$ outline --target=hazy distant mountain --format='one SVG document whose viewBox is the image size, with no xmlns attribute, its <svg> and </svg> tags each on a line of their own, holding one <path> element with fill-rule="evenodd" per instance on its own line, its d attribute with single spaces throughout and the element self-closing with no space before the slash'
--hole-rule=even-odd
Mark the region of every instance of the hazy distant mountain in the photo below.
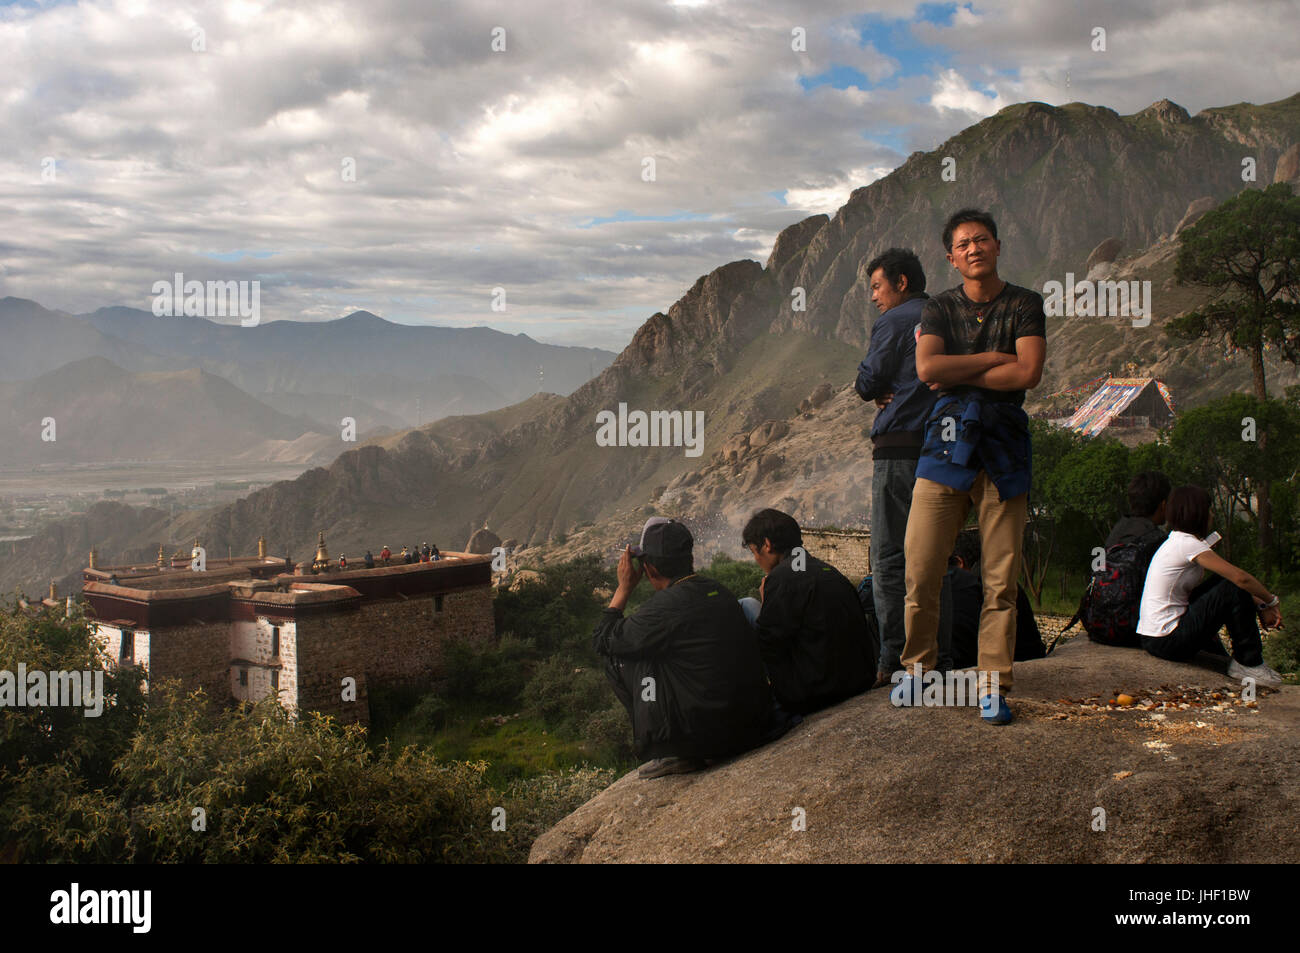
<svg viewBox="0 0 1300 953">
<path fill-rule="evenodd" d="M 364 399 L 343 394 L 325 393 L 267 392 L 252 395 L 262 402 L 273 406 L 283 413 L 310 419 L 318 429 L 327 432 L 339 431 L 342 418 L 350 416 L 358 422 L 358 427 L 368 432 L 379 430 L 404 430 L 409 426 L 404 418 L 388 412 Z"/>
<path fill-rule="evenodd" d="M 3 467 L 141 460 L 277 461 L 310 464 L 330 459 L 345 448 L 338 426 L 326 431 L 306 417 L 290 415 L 253 398 L 225 380 L 196 368 L 163 372 L 130 373 L 103 357 L 92 357 L 71 363 L 31 380 L 0 382 L 0 446 L 4 446 Z"/>
<path fill-rule="evenodd" d="M 483 412 L 521 400 L 541 389 L 565 395 L 605 368 L 615 355 L 602 349 L 546 345 L 522 334 L 510 335 L 484 327 L 458 328 L 398 325 L 363 310 L 329 322 L 267 322 L 248 328 L 192 317 L 155 316 L 151 312 L 122 307 L 102 308 L 90 314 L 74 315 L 46 309 L 31 301 L 11 297 L 0 299 L 0 380 L 27 379 L 87 356 L 102 356 L 133 372 L 197 367 L 222 377 L 251 394 L 334 394 L 356 398 L 383 411 L 370 425 L 383 427 L 393 420 L 407 425 L 451 414 Z"/>
<path fill-rule="evenodd" d="M 74 361 L 96 356 L 105 358 L 120 366 L 149 362 L 159 357 L 145 347 L 135 346 L 101 331 L 82 317 L 45 308 L 33 301 L 12 297 L 0 298 L 0 381 L 29 379 Z"/>
<path fill-rule="evenodd" d="M 1005 249 L 1000 273 L 1012 282 L 1041 288 L 1044 280 L 1088 273 L 1093 251 L 1112 237 L 1126 250 L 1102 262 L 1114 273 L 1149 278 L 1157 289 L 1150 328 L 1134 329 L 1122 319 L 1049 318 L 1047 373 L 1033 400 L 1136 360 L 1170 380 L 1185 407 L 1249 382 L 1248 372 L 1202 347 L 1169 343 L 1161 330 L 1169 318 L 1197 303 L 1196 293 L 1170 283 L 1171 234 L 1190 211 L 1271 182 L 1283 152 L 1300 141 L 1299 93 L 1279 103 L 1208 109 L 1194 117 L 1164 100 L 1130 117 L 1079 103 L 1057 108 L 1038 103 L 1011 106 L 855 193 L 834 217 L 812 216 L 782 231 L 766 264 L 733 261 L 700 278 L 666 313 L 651 316 L 609 368 L 565 398 L 540 396 L 493 413 L 451 418 L 348 451 L 332 463 L 213 511 L 180 514 L 162 530 L 171 539 L 203 538 L 212 547 L 250 553 L 259 533 L 303 556 L 323 529 L 332 546 L 350 551 L 431 539 L 445 546 L 463 546 L 470 529 L 487 522 L 500 536 L 538 545 L 566 535 L 569 545 L 600 549 L 656 511 L 689 517 L 700 531 L 701 551 L 721 541 L 734 551 L 742 515 L 759 506 L 781 505 L 805 523 L 864 525 L 869 507 L 871 407 L 847 391 L 876 315 L 867 295 L 866 263 L 889 245 L 912 246 L 924 258 L 933 291 L 955 285 L 938 240 L 943 217 L 960 206 L 985 206 L 998 218 Z M 703 456 L 687 457 L 682 447 L 597 446 L 596 415 L 623 402 L 631 409 L 705 412 Z M 1242 155 L 1256 158 L 1258 183 L 1241 182 Z M 955 158 L 957 181 L 941 179 L 944 157 Z M 792 290 L 807 292 L 807 311 L 792 311 Z M 17 565 L 0 565 L 0 582 L 22 578 Z M 1273 364 L 1275 384 L 1296 379 Z M 82 556 L 68 549 L 64 571 Z"/>
</svg>

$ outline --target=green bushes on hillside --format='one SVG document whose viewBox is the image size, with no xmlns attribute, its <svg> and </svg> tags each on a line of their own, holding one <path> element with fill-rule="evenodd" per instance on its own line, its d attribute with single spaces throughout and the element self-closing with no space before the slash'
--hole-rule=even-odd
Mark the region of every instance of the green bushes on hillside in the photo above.
<svg viewBox="0 0 1300 953">
<path fill-rule="evenodd" d="M 613 781 L 613 771 L 590 769 L 569 771 L 496 789 L 485 779 L 486 763 L 442 762 L 422 748 L 370 747 L 362 727 L 340 727 L 329 718 L 311 712 L 296 721 L 271 700 L 219 711 L 198 693 L 182 694 L 170 683 L 153 684 L 147 700 L 140 691 L 138 671 L 105 674 L 116 700 L 97 718 L 86 718 L 81 709 L 5 707 L 0 713 L 4 729 L 0 758 L 0 829 L 6 831 L 3 854 L 24 861 L 85 863 L 102 862 L 522 862 L 537 834 Z M 0 668 L 103 670 L 85 622 L 45 612 L 35 618 L 13 608 L 0 611 Z M 434 718 L 437 704 L 421 703 L 423 717 Z"/>
</svg>

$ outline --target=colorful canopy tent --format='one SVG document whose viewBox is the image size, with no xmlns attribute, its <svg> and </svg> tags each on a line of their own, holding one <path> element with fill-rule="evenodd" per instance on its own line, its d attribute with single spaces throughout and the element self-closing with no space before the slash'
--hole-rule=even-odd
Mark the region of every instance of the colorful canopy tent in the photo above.
<svg viewBox="0 0 1300 953">
<path fill-rule="evenodd" d="M 1173 419 L 1175 408 L 1172 396 L 1164 383 L 1154 378 L 1108 378 L 1072 416 L 1066 426 L 1085 436 L 1093 436 L 1110 426 L 1160 428 L 1168 425 Z"/>
</svg>

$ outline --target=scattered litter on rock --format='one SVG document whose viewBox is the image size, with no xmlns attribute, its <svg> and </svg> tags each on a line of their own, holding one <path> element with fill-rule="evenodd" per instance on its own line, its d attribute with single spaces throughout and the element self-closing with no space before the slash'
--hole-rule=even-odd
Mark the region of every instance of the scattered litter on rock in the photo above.
<svg viewBox="0 0 1300 953">
<path fill-rule="evenodd" d="M 1124 708 L 1160 712 L 1198 709 L 1234 714 L 1240 708 L 1257 710 L 1257 700 L 1243 701 L 1240 692 L 1229 690 L 1210 690 L 1182 685 L 1175 686 L 1163 685 L 1156 689 L 1145 689 L 1136 692 L 1116 690 L 1108 694 L 1100 694 L 1081 699 L 1058 698 L 1058 703 L 1092 711 L 1114 710 Z M 1259 698 L 1275 692 L 1272 688 L 1259 687 L 1256 691 Z"/>
</svg>

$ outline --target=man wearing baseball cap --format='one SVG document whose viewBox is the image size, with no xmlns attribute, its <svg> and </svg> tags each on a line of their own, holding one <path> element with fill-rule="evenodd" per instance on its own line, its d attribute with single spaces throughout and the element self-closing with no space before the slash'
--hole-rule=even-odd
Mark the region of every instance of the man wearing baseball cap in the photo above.
<svg viewBox="0 0 1300 953">
<path fill-rule="evenodd" d="M 645 523 L 639 546 L 625 548 L 618 564 L 618 588 L 593 633 L 593 649 L 607 659 L 606 673 L 631 720 L 636 752 L 649 760 L 638 772 L 643 779 L 698 770 L 708 762 L 737 754 L 779 736 L 789 724 L 773 722 L 774 709 L 756 638 L 735 596 L 717 581 L 693 572 L 693 538 L 683 523 L 656 516 Z M 630 616 L 624 617 L 623 609 L 644 574 L 656 592 Z"/>
</svg>

